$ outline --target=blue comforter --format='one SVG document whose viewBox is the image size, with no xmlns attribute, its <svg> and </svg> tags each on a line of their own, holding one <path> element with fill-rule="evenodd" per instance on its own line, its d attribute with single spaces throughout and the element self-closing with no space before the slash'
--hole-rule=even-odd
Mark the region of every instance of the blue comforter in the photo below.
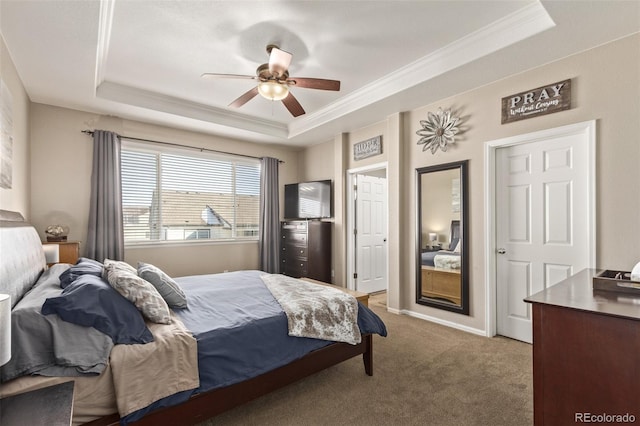
<svg viewBox="0 0 640 426">
<path fill-rule="evenodd" d="M 175 311 L 187 328 L 192 332 L 198 343 L 198 359 L 200 386 L 195 392 L 199 393 L 241 382 L 282 366 L 302 357 L 308 353 L 332 343 L 328 341 L 288 336 L 287 319 L 281 307 L 260 279 L 261 271 L 239 271 L 220 274 L 192 276 L 175 278 L 187 296 L 188 308 Z M 387 332 L 384 324 L 378 316 L 360 303 L 358 315 L 358 325 L 362 334 L 373 333 L 386 336 Z M 153 409 L 182 402 L 190 397 L 193 392 L 183 392 L 157 402 L 146 409 L 127 416 L 123 423 L 135 420 Z"/>
</svg>

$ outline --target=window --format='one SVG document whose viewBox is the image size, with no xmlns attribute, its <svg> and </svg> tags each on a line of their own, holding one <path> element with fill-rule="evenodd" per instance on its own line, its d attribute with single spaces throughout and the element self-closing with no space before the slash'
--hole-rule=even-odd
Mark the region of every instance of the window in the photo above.
<svg viewBox="0 0 640 426">
<path fill-rule="evenodd" d="M 123 140 L 121 157 L 122 199 L 125 244 L 148 243 L 164 241 L 205 241 L 251 239 L 258 239 L 260 179 L 260 165 L 258 160 L 218 155 L 186 149 L 160 149 L 156 147 Z"/>
</svg>

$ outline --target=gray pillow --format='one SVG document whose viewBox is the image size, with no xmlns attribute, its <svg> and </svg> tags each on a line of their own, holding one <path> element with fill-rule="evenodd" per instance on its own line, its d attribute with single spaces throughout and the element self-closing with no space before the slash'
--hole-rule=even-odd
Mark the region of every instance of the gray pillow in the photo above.
<svg viewBox="0 0 640 426">
<path fill-rule="evenodd" d="M 133 267 L 134 273 L 118 264 L 123 262 L 115 262 L 105 260 L 105 265 L 104 270 L 107 282 L 119 293 L 134 304 L 143 315 L 152 322 L 166 324 L 171 323 L 170 311 L 167 304 L 152 284 L 137 275 Z"/>
<path fill-rule="evenodd" d="M 186 296 L 181 288 L 175 281 L 159 268 L 151 264 L 140 262 L 139 261 L 138 266 L 137 274 L 145 280 L 151 283 L 157 290 L 170 307 L 175 308 L 187 308 L 187 303 Z"/>
</svg>

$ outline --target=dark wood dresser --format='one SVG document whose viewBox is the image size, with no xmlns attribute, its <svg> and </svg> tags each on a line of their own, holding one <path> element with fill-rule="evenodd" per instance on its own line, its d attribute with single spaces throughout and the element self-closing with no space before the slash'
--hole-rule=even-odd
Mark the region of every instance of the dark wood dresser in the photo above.
<svg viewBox="0 0 640 426">
<path fill-rule="evenodd" d="M 297 278 L 306 277 L 329 283 L 332 282 L 331 271 L 331 222 L 314 221 L 285 221 L 281 223 L 281 273 Z"/>
<path fill-rule="evenodd" d="M 630 423 L 630 418 L 640 423 L 640 296 L 599 290 L 593 290 L 592 278 L 601 271 L 587 269 L 543 291 L 529 297 L 525 301 L 532 304 L 533 314 L 533 357 L 534 425 L 565 425 L 581 423 Z"/>
</svg>

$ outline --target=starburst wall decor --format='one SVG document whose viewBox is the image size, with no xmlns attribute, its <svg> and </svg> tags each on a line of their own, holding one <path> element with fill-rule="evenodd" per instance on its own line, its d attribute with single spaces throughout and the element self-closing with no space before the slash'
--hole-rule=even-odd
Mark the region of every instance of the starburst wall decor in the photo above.
<svg viewBox="0 0 640 426">
<path fill-rule="evenodd" d="M 421 120 L 419 124 L 423 127 L 415 133 L 421 137 L 417 144 L 423 146 L 423 151 L 430 149 L 433 155 L 440 148 L 443 152 L 447 152 L 448 146 L 455 143 L 455 136 L 459 130 L 457 126 L 460 117 L 453 117 L 450 109 L 444 112 L 440 107 L 436 113 L 428 112 L 428 116 L 427 120 Z"/>
</svg>

